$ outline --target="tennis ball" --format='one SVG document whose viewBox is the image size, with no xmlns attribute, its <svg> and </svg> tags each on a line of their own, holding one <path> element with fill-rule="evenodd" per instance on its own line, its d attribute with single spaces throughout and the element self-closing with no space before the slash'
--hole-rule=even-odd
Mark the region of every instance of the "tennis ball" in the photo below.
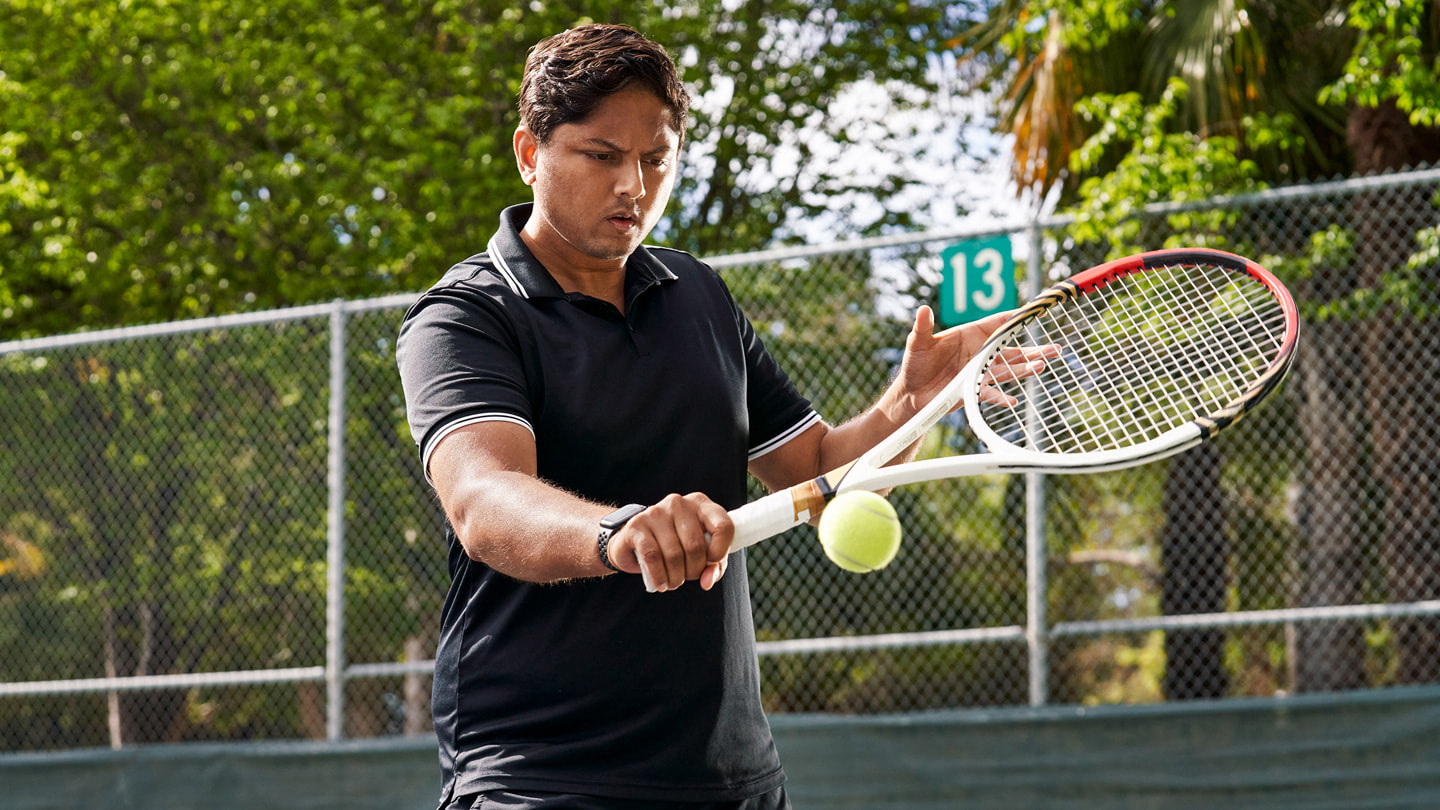
<svg viewBox="0 0 1440 810">
<path fill-rule="evenodd" d="M 829 503 L 821 514 L 818 529 L 820 541 L 827 557 L 838 566 L 849 571 L 863 573 L 878 570 L 889 564 L 897 553 L 901 540 L 901 528 L 894 509 L 885 498 L 873 492 L 857 490 L 838 495 Z"/>
</svg>

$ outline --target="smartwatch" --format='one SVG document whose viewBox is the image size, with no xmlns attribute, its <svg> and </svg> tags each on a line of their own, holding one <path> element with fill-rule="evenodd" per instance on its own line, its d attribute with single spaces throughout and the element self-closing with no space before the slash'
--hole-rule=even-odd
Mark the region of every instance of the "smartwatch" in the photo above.
<svg viewBox="0 0 1440 810">
<path fill-rule="evenodd" d="M 611 562 L 608 552 L 608 544 L 613 535 L 617 532 L 630 520 L 645 510 L 645 506 L 638 504 L 629 504 L 613 512 L 601 519 L 597 543 L 598 555 L 602 563 L 609 569 L 618 573 L 624 573 Z"/>
</svg>

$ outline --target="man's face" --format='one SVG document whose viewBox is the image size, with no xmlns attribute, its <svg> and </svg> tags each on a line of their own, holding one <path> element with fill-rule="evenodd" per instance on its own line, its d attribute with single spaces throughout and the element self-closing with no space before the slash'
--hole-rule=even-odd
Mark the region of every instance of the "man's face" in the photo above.
<svg viewBox="0 0 1440 810">
<path fill-rule="evenodd" d="M 674 184 L 680 138 L 669 111 L 655 95 L 643 90 L 625 90 L 606 98 L 586 120 L 556 127 L 548 144 L 540 145 L 522 128 L 515 140 L 522 178 L 534 188 L 535 208 L 527 232 L 538 243 L 531 248 L 576 267 L 621 263 L 641 244 L 663 214 Z"/>
</svg>

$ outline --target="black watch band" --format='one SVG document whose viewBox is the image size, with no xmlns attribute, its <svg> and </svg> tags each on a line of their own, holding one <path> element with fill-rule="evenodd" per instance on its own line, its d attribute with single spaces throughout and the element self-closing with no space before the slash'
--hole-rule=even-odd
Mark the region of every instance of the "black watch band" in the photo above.
<svg viewBox="0 0 1440 810">
<path fill-rule="evenodd" d="M 624 573 L 610 561 L 608 551 L 608 544 L 611 537 L 623 527 L 632 518 L 644 511 L 645 507 L 639 504 L 629 504 L 613 512 L 601 519 L 597 543 L 598 555 L 603 565 L 612 571 L 619 573 Z"/>
</svg>

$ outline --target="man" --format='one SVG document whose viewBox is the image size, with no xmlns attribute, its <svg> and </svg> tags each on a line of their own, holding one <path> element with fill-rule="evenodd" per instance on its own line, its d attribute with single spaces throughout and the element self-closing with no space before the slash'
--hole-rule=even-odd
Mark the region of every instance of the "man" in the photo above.
<svg viewBox="0 0 1440 810">
<path fill-rule="evenodd" d="M 447 515 L 451 585 L 443 614 L 432 701 L 444 775 L 443 808 L 785 808 L 784 776 L 761 705 L 744 554 L 728 555 L 733 529 L 726 510 L 744 503 L 747 470 L 772 489 L 790 486 L 854 458 L 927 402 L 996 325 L 994 320 L 935 336 L 929 309 L 919 311 L 899 377 L 871 410 L 839 428 L 825 424 L 777 367 L 713 270 L 684 253 L 641 246 L 663 212 L 675 180 L 689 100 L 665 50 L 627 27 L 596 25 L 571 30 L 536 45 L 526 63 L 513 146 L 520 174 L 533 189 L 534 204 L 508 208 L 486 251 L 455 266 L 407 313 L 397 349 L 409 416 L 426 472 Z M 657 594 L 641 587 L 641 569 Z"/>
</svg>

